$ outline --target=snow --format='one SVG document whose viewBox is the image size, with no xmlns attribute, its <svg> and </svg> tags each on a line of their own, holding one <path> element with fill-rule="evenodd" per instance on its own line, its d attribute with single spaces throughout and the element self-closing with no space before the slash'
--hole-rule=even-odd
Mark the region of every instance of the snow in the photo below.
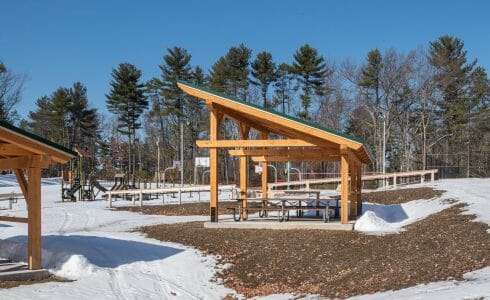
<svg viewBox="0 0 490 300">
<path fill-rule="evenodd" d="M 43 179 L 42 185 L 43 225 L 43 265 L 59 276 L 74 280 L 73 282 L 54 282 L 24 286 L 8 289 L 0 289 L 0 299 L 32 299 L 34 294 L 39 299 L 213 299 L 219 299 L 236 292 L 224 287 L 222 283 L 213 278 L 218 270 L 214 256 L 205 256 L 197 250 L 177 244 L 157 241 L 132 230 L 139 226 L 208 220 L 206 216 L 192 216 L 180 217 L 144 215 L 130 212 L 109 210 L 105 201 L 61 203 L 59 179 Z M 436 183 L 435 188 L 448 191 L 439 197 L 427 200 L 416 200 L 397 205 L 382 205 L 367 203 L 363 205 L 364 215 L 356 222 L 355 229 L 366 234 L 389 234 L 404 231 L 403 227 L 444 209 L 452 205 L 445 199 L 454 199 L 468 205 L 465 213 L 477 215 L 476 221 L 490 223 L 490 179 L 460 179 L 456 180 L 443 180 Z M 360 296 L 353 299 L 454 299 L 490 297 L 490 267 L 465 274 L 465 281 L 442 281 L 400 290 Z M 27 225 L 18 223 L 0 223 L 0 257 L 11 257 L 17 261 L 25 261 Z M 19 200 L 9 211 L 7 201 L 0 201 L 0 215 L 26 216 L 25 200 Z M 0 176 L 0 193 L 21 192 L 14 176 Z M 260 298 L 271 300 L 295 299 L 298 295 L 278 294 Z M 114 201 L 115 206 L 130 205 L 131 201 Z M 161 204 L 161 199 L 144 202 L 151 205 Z M 197 197 L 190 198 L 187 194 L 182 201 L 197 201 Z M 201 199 L 205 202 L 210 195 L 202 192 Z M 229 193 L 221 193 L 220 199 L 229 199 Z M 164 203 L 177 202 L 177 199 L 166 198 Z M 307 295 L 305 299 L 318 299 L 317 295 Z M 332 195 L 332 191 L 326 191 L 321 194 Z"/>
<path fill-rule="evenodd" d="M 43 241 L 43 266 L 59 276 L 76 281 L 60 283 L 55 282 L 5 289 L 0 289 L 0 299 L 31 299 L 35 293 L 37 299 L 101 299 L 116 298 L 139 299 L 161 299 L 169 296 L 175 299 L 218 299 L 234 292 L 213 279 L 217 270 L 215 257 L 205 256 L 197 250 L 177 244 L 162 242 L 148 238 L 139 233 L 130 231 L 141 226 L 158 224 L 208 220 L 207 216 L 187 216 L 183 217 L 155 216 L 106 209 L 107 203 L 103 201 L 85 202 L 60 202 L 61 196 L 59 179 L 44 180 L 42 185 Z M 11 223 L 1 223 L 0 228 L 0 257 L 10 257 L 17 261 L 25 261 L 27 224 Z M 21 192 L 13 176 L 0 176 L 0 193 Z M 14 203 L 12 210 L 0 210 L 1 215 L 18 216 L 26 216 L 25 200 Z M 130 205 L 130 201 L 115 201 L 116 206 Z M 7 201 L 0 201 L 0 207 L 8 208 Z M 197 197 L 191 199 L 187 195 L 182 201 L 195 201 Z M 150 204 L 159 204 L 162 200 L 152 200 Z M 230 196 L 223 192 L 222 199 Z M 170 198 L 164 201 L 178 201 Z"/>
</svg>

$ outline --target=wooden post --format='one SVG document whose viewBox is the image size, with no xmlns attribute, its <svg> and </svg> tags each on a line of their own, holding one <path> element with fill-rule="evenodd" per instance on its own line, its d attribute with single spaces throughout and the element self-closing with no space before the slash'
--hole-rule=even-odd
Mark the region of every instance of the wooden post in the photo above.
<svg viewBox="0 0 490 300">
<path fill-rule="evenodd" d="M 362 164 L 358 164 L 356 168 L 357 168 L 357 191 L 356 195 L 357 211 L 357 216 L 360 216 L 362 213 Z"/>
<path fill-rule="evenodd" d="M 112 208 L 112 194 L 109 190 L 108 197 L 108 207 L 111 208 Z"/>
<path fill-rule="evenodd" d="M 432 171 L 431 174 L 431 183 L 434 184 L 435 178 L 435 171 Z"/>
<path fill-rule="evenodd" d="M 423 175 L 420 175 L 421 181 L 421 183 L 424 183 L 425 179 L 425 174 L 421 174 Z"/>
<path fill-rule="evenodd" d="M 218 222 L 218 148 L 210 148 L 210 186 L 210 222 Z M 213 141 L 219 140 L 218 139 L 219 124 L 221 120 L 221 117 L 218 111 L 212 109 L 210 112 L 210 140 Z"/>
<path fill-rule="evenodd" d="M 356 192 L 357 194 L 356 185 L 357 184 L 356 177 L 356 171 L 357 173 L 356 163 L 355 163 L 351 161 L 352 166 L 351 170 L 350 183 L 350 191 L 349 196 L 350 200 L 349 215 L 349 219 L 354 220 L 356 219 L 357 213 L 357 201 Z"/>
<path fill-rule="evenodd" d="M 346 146 L 342 145 L 340 146 L 341 160 L 341 224 L 348 224 L 348 209 L 349 187 L 348 179 L 349 175 L 349 167 L 348 150 Z"/>
<path fill-rule="evenodd" d="M 28 211 L 28 265 L 29 269 L 34 270 L 41 268 L 41 168 L 28 168 L 28 199 L 29 206 Z"/>
<path fill-rule="evenodd" d="M 139 206 L 142 207 L 143 205 L 143 194 L 141 190 L 139 192 Z"/>
<path fill-rule="evenodd" d="M 397 176 L 395 171 L 393 174 L 393 184 L 394 188 L 397 188 Z"/>
<path fill-rule="evenodd" d="M 247 201 L 248 179 L 248 156 L 240 156 L 240 198 L 242 206 L 242 219 L 245 220 L 247 219 Z M 237 121 L 237 125 L 240 137 L 243 141 L 248 139 L 250 127 L 247 125 Z"/>
<path fill-rule="evenodd" d="M 262 200 L 264 205 L 266 205 L 267 200 L 268 196 L 268 168 L 266 160 L 265 162 L 262 162 L 262 167 L 261 182 Z M 261 139 L 268 139 L 268 133 L 263 131 L 261 131 L 260 135 Z"/>
</svg>

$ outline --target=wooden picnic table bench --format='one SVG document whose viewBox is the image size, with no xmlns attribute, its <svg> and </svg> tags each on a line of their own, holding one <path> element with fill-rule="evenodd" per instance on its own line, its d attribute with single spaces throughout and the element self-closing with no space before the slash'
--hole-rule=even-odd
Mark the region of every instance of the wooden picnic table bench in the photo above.
<svg viewBox="0 0 490 300">
<path fill-rule="evenodd" d="M 288 221 L 290 216 L 289 210 L 296 210 L 297 217 L 304 217 L 304 210 L 312 210 L 316 211 L 318 217 L 320 211 L 324 211 L 323 218 L 326 223 L 330 220 L 329 212 L 334 211 L 335 215 L 338 216 L 339 207 L 338 203 L 339 199 L 334 199 L 328 198 L 324 199 L 312 198 L 270 198 L 266 199 L 247 199 L 247 203 L 252 201 L 262 203 L 259 207 L 247 207 L 245 216 L 242 216 L 243 204 L 243 199 L 237 199 L 237 207 L 230 207 L 227 209 L 232 210 L 234 220 L 239 222 L 242 218 L 244 221 L 248 218 L 246 216 L 251 211 L 258 211 L 260 218 L 267 217 L 269 211 L 278 211 L 278 221 L 282 222 L 284 220 Z M 315 202 L 315 206 L 304 205 L 305 202 Z M 336 201 L 336 205 L 334 206 L 329 205 L 329 201 Z M 322 202 L 327 202 L 326 204 L 322 205 Z"/>
</svg>

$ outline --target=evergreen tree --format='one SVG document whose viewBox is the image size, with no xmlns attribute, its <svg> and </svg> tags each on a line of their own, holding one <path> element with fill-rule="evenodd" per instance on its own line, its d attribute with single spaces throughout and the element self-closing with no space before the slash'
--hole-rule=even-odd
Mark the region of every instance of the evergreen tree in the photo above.
<svg viewBox="0 0 490 300">
<path fill-rule="evenodd" d="M 247 100 L 248 90 L 248 86 L 249 82 L 248 79 L 249 71 L 248 67 L 252 51 L 249 47 L 248 49 L 243 43 L 236 47 L 231 47 L 225 57 L 226 62 L 227 66 L 227 75 L 231 94 L 244 100 Z"/>
<path fill-rule="evenodd" d="M 136 132 L 141 126 L 139 118 L 144 111 L 148 106 L 148 102 L 145 93 L 144 84 L 140 83 L 141 71 L 137 69 L 134 65 L 127 63 L 121 63 L 117 69 L 113 69 L 112 74 L 113 78 L 110 83 L 111 87 L 110 93 L 106 94 L 108 110 L 118 116 L 118 131 L 128 137 L 129 155 L 129 164 L 128 169 L 130 177 L 134 180 L 134 151 L 133 149 Z"/>
<path fill-rule="evenodd" d="M 297 87 L 294 83 L 294 75 L 290 71 L 290 67 L 287 63 L 282 63 L 277 67 L 276 74 L 276 79 L 274 85 L 275 89 L 272 104 L 273 107 L 280 105 L 282 113 L 289 113 L 291 103 L 293 96 L 292 94 L 297 91 Z"/>
<path fill-rule="evenodd" d="M 69 90 L 69 99 L 70 103 L 69 107 L 70 117 L 69 116 L 71 136 L 69 146 L 71 147 L 75 146 L 81 148 L 87 147 L 88 144 L 94 144 L 93 142 L 97 135 L 98 121 L 97 110 L 94 108 L 90 109 L 88 106 L 87 90 L 85 86 L 79 82 L 76 82 Z M 89 149 L 92 154 L 95 154 L 93 149 Z"/>
<path fill-rule="evenodd" d="M 302 108 L 302 111 L 298 113 L 298 116 L 304 119 L 309 119 L 309 113 L 308 111 L 311 104 L 313 94 L 320 95 L 322 94 L 322 88 L 324 81 L 326 70 L 326 64 L 323 56 L 319 55 L 316 49 L 307 44 L 305 44 L 297 50 L 294 56 L 294 61 L 291 67 L 291 73 L 296 74 L 302 89 L 302 93 L 300 96 Z"/>
<path fill-rule="evenodd" d="M 222 56 L 212 65 L 209 78 L 209 84 L 210 88 L 216 91 L 221 92 L 227 92 L 228 72 L 228 64 L 226 59 Z"/>
<path fill-rule="evenodd" d="M 276 65 L 273 61 L 272 56 L 269 52 L 265 52 L 258 53 L 256 58 L 251 65 L 252 69 L 251 73 L 254 79 L 250 82 L 255 85 L 260 86 L 262 95 L 263 103 L 263 107 L 266 108 L 268 107 L 267 96 L 268 86 L 276 80 Z"/>
</svg>

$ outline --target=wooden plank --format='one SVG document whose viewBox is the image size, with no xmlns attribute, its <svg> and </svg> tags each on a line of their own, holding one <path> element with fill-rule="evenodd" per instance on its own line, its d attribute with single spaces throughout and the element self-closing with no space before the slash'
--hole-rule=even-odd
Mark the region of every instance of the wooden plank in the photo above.
<svg viewBox="0 0 490 300">
<path fill-rule="evenodd" d="M 0 143 L 0 155 L 11 156 L 23 156 L 36 154 L 36 153 L 29 151 L 12 144 L 4 143 Z"/>
<path fill-rule="evenodd" d="M 263 149 L 234 149 L 228 150 L 228 153 L 233 156 L 281 156 L 290 155 L 297 156 L 320 155 L 339 155 L 338 146 L 336 149 L 332 148 L 313 148 L 297 149 L 299 148 L 293 149 L 269 149 L 271 148 Z"/>
<path fill-rule="evenodd" d="M 41 269 L 41 168 L 28 168 L 28 195 L 29 199 L 28 218 L 28 266 L 30 270 Z"/>
<path fill-rule="evenodd" d="M 196 143 L 198 147 L 203 148 L 225 148 L 248 147 L 316 147 L 317 145 L 298 139 L 286 139 L 284 140 L 214 140 L 216 141 L 208 140 L 197 140 Z"/>
<path fill-rule="evenodd" d="M 268 187 L 267 183 L 268 179 L 268 165 L 267 161 L 263 161 L 261 165 L 262 169 L 261 180 L 261 188 L 263 201 L 266 202 L 267 197 Z M 260 138 L 264 140 L 268 139 L 270 137 L 269 136 L 268 132 L 264 131 L 260 132 Z M 264 148 L 263 151 L 267 151 L 269 149 Z"/>
<path fill-rule="evenodd" d="M 29 202 L 27 201 L 29 200 L 28 195 L 28 187 L 26 179 L 24 173 L 22 169 L 14 169 L 14 173 L 20 186 L 25 199 L 28 205 Z"/>
<path fill-rule="evenodd" d="M 0 216 L 0 221 L 9 222 L 26 223 L 28 223 L 28 218 L 22 217 L 16 217 L 4 216 Z"/>
<path fill-rule="evenodd" d="M 341 146 L 341 224 L 348 224 L 348 209 L 349 187 L 348 181 L 349 173 L 349 161 L 348 159 L 349 155 L 346 146 Z"/>
<path fill-rule="evenodd" d="M 210 214 L 210 218 L 211 222 L 218 222 L 218 148 L 212 148 L 209 150 L 210 154 Z M 219 112 L 213 110 L 210 113 L 210 142 L 214 142 L 218 139 L 219 127 L 222 116 Z"/>
<path fill-rule="evenodd" d="M 340 156 L 330 155 L 332 156 L 326 155 L 321 155 L 313 156 L 315 155 L 311 155 L 309 156 L 252 156 L 252 160 L 255 162 L 283 162 L 292 161 L 290 162 L 303 161 L 318 162 L 325 161 L 338 161 L 340 160 Z"/>
</svg>

